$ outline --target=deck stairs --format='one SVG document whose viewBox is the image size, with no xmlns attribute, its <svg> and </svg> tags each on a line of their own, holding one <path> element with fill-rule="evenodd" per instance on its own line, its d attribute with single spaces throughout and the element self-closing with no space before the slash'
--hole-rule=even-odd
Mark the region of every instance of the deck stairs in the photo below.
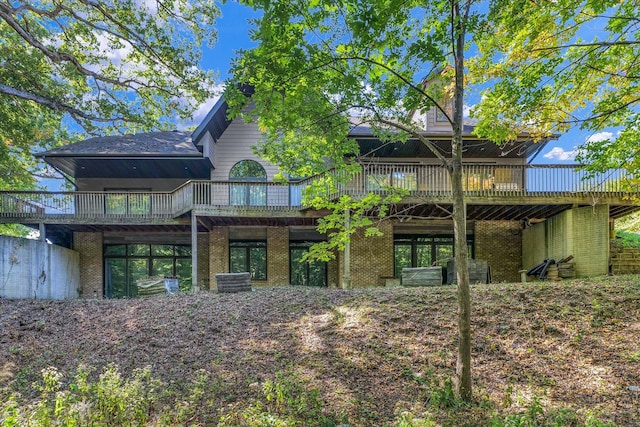
<svg viewBox="0 0 640 427">
<path fill-rule="evenodd" d="M 640 274 L 640 249 L 636 248 L 623 247 L 619 244 L 615 242 L 612 242 L 611 249 L 611 273 L 615 275 L 628 274 Z"/>
</svg>

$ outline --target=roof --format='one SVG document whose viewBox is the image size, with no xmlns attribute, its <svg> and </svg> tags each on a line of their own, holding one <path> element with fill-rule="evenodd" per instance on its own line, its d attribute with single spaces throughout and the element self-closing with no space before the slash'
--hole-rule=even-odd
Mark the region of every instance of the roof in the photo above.
<svg viewBox="0 0 640 427">
<path fill-rule="evenodd" d="M 199 144 L 200 140 L 207 130 L 215 142 L 220 138 L 232 121 L 227 117 L 228 105 L 223 95 L 215 104 L 201 123 L 194 131 L 191 136 L 195 144 Z M 255 91 L 254 87 L 247 85 L 239 85 L 239 88 L 245 96 L 250 97 Z"/>
<path fill-rule="evenodd" d="M 366 124 L 357 124 L 351 128 L 349 132 L 349 136 L 373 136 L 373 131 L 371 127 Z M 452 130 L 444 130 L 442 131 L 435 131 L 425 132 L 422 134 L 429 136 L 436 136 L 440 138 L 445 137 L 452 137 Z M 475 129 L 475 125 L 465 124 L 463 126 L 463 136 L 472 136 L 473 130 Z"/>
<path fill-rule="evenodd" d="M 69 176 L 76 178 L 166 178 L 205 179 L 210 178 L 211 163 L 209 159 L 204 157 L 192 141 L 191 134 L 187 132 L 165 131 L 92 138 L 37 154 L 35 156 L 44 160 L 58 170 Z"/>
<path fill-rule="evenodd" d="M 478 139 L 473 133 L 475 125 L 468 123 L 463 125 L 464 151 L 464 156 L 471 158 L 533 158 L 546 145 L 549 140 L 556 139 L 558 135 L 553 135 L 539 142 L 534 141 L 530 135 L 519 135 L 517 140 L 498 145 L 490 141 Z M 355 117 L 350 117 L 352 127 L 348 136 L 357 139 L 360 147 L 360 153 L 365 155 L 369 154 L 378 157 L 421 157 L 425 158 L 434 157 L 433 153 L 415 139 L 411 139 L 404 143 L 389 144 L 381 141 L 373 135 L 372 129 L 366 124 L 358 123 Z M 232 121 L 227 117 L 228 105 L 222 96 L 212 108 L 203 121 L 192 134 L 193 140 L 197 145 L 204 134 L 208 131 L 215 142 L 221 137 Z M 445 156 L 450 153 L 451 131 L 426 131 L 424 135 L 435 141 L 437 145 Z M 251 97 L 255 90 L 252 86 L 240 85 L 239 87 L 245 96 Z"/>
<path fill-rule="evenodd" d="M 476 138 L 463 138 L 463 157 L 485 159 L 512 158 L 529 159 L 545 146 L 548 141 L 544 141 L 537 143 L 530 139 L 513 141 L 498 145 L 488 140 L 480 140 Z M 385 143 L 376 138 L 355 136 L 360 148 L 360 154 L 365 156 L 389 158 L 435 158 L 434 154 L 423 143 L 416 139 L 410 139 L 405 142 Z M 451 157 L 451 135 L 447 136 L 442 135 L 426 135 L 445 157 Z"/>
<path fill-rule="evenodd" d="M 150 156 L 157 157 L 203 157 L 192 141 L 191 135 L 187 132 L 173 131 L 164 131 L 162 132 L 153 132 L 112 136 L 96 137 L 43 152 L 35 154 L 36 157 L 44 158 L 55 157 L 144 157 Z"/>
<path fill-rule="evenodd" d="M 540 141 L 535 141 L 530 135 L 522 134 L 516 140 L 498 144 L 485 139 L 480 139 L 473 134 L 474 126 L 466 123 L 463 128 L 463 157 L 468 158 L 522 158 L 529 159 L 536 155 L 551 139 L 557 139 L 558 135 L 553 135 Z M 415 157 L 424 158 L 435 158 L 434 154 L 422 143 L 417 138 L 411 138 L 404 142 L 391 143 L 382 141 L 373 134 L 373 130 L 367 125 L 361 124 L 353 127 L 349 133 L 349 137 L 357 139 L 360 149 L 360 154 L 376 157 L 399 158 Z M 451 131 L 431 131 L 422 133 L 422 135 L 432 141 L 445 157 L 451 156 Z"/>
</svg>

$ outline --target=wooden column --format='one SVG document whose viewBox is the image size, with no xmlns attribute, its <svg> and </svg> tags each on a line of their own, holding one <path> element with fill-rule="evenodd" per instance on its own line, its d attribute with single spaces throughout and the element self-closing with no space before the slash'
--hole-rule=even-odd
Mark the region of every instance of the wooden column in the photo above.
<svg viewBox="0 0 640 427">
<path fill-rule="evenodd" d="M 196 214 L 192 211 L 191 218 L 191 241 L 192 263 L 192 292 L 199 292 L 198 275 L 198 233 L 197 218 Z"/>
<path fill-rule="evenodd" d="M 350 240 L 351 236 L 349 235 L 345 243 L 344 256 L 344 272 L 343 279 L 342 288 L 347 289 L 351 288 L 351 272 L 350 251 L 351 247 Z M 347 209 L 345 212 L 345 225 L 344 223 L 345 230 L 349 230 L 350 226 L 350 211 Z"/>
</svg>

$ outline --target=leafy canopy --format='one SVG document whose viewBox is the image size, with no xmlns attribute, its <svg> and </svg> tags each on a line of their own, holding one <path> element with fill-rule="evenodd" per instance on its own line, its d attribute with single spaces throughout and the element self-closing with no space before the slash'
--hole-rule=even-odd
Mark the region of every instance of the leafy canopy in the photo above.
<svg viewBox="0 0 640 427">
<path fill-rule="evenodd" d="M 421 132 L 421 124 L 414 121 L 410 112 L 422 111 L 441 104 L 444 98 L 451 96 L 450 77 L 451 28 L 448 18 L 451 7 L 448 1 L 423 2 L 390 0 L 361 2 L 353 1 L 296 0 L 287 2 L 247 1 L 250 5 L 262 10 L 263 14 L 251 36 L 260 44 L 254 49 L 242 52 L 233 68 L 235 80 L 255 87 L 253 98 L 255 116 L 267 138 L 258 148 L 259 153 L 281 167 L 283 171 L 295 176 L 307 176 L 336 167 L 352 170 L 358 166 L 344 160 L 359 151 L 356 142 L 345 137 L 353 125 L 368 125 L 382 140 L 402 141 Z M 226 94 L 237 106 L 233 113 L 240 114 L 243 97 L 236 92 Z M 424 84 L 423 79 L 439 75 L 444 69 L 447 77 L 440 81 Z"/>
<path fill-rule="evenodd" d="M 0 3 L 0 178 L 0 186 L 12 188 L 24 188 L 34 184 L 28 170 L 34 166 L 30 153 L 38 147 L 47 147 L 66 138 L 69 126 L 93 134 L 168 128 L 177 117 L 187 118 L 198 104 L 211 95 L 213 85 L 211 73 L 198 69 L 201 43 L 213 43 L 216 35 L 213 23 L 219 12 L 213 0 L 45 0 L 41 1 L 24 0 Z"/>
<path fill-rule="evenodd" d="M 490 14 L 476 42 L 481 55 L 470 63 L 470 67 L 480 72 L 473 74 L 489 84 L 474 112 L 480 120 L 477 131 L 498 140 L 524 125 L 548 132 L 563 132 L 576 125 L 595 133 L 610 129 L 611 137 L 587 142 L 581 149 L 579 159 L 595 171 L 615 167 L 625 168 L 640 177 L 640 161 L 638 140 L 640 136 L 640 60 L 640 19 L 640 7 L 637 2 L 623 2 L 612 0 L 561 0 L 534 2 L 519 0 L 506 2 L 494 0 L 490 4 Z"/>
<path fill-rule="evenodd" d="M 247 98 L 230 83 L 226 95 L 232 107 L 231 116 L 244 114 L 257 121 L 266 138 L 257 146 L 258 154 L 278 165 L 283 173 L 291 176 L 306 177 L 332 171 L 340 171 L 307 188 L 307 203 L 316 208 L 331 211 L 320 222 L 320 231 L 329 232 L 330 241 L 310 252 L 313 257 L 327 259 L 332 249 L 342 249 L 355 229 L 365 227 L 367 234 L 378 234 L 371 214 L 382 218 L 391 212 L 384 205 L 399 202 L 402 191 L 391 192 L 387 197 L 372 195 L 354 199 L 346 194 L 334 200 L 326 196 L 340 184 L 362 169 L 356 160 L 360 154 L 357 140 L 346 137 L 353 126 L 367 126 L 381 140 L 390 142 L 403 141 L 410 137 L 421 139 L 448 168 L 450 160 L 423 135 L 424 123 L 414 120 L 414 113 L 435 107 L 441 110 L 452 124 L 453 118 L 444 107 L 453 94 L 451 3 L 447 1 L 426 2 L 389 0 L 371 1 L 298 0 L 281 2 L 251 0 L 246 3 L 264 12 L 252 33 L 252 38 L 259 43 L 256 48 L 241 53 L 233 66 L 234 80 L 254 87 L 251 114 L 246 109 Z M 476 25 L 477 16 L 470 14 L 464 18 L 469 26 Z M 351 212 L 351 220 L 345 221 L 344 210 Z"/>
</svg>

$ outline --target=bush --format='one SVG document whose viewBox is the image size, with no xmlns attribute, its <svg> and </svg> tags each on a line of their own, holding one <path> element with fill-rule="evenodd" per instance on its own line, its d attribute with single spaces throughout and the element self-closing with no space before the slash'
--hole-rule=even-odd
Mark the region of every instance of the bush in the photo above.
<svg viewBox="0 0 640 427">
<path fill-rule="evenodd" d="M 124 380 L 115 365 L 108 365 L 100 376 L 98 381 L 94 383 L 88 382 L 89 370 L 83 367 L 79 368 L 73 381 L 64 390 L 62 384 L 63 376 L 56 368 L 50 367 L 42 371 L 42 379 L 34 385 L 39 394 L 38 399 L 32 404 L 21 405 L 19 401 L 20 396 L 14 394 L 9 397 L 2 406 L 0 414 L 0 426 L 7 427 L 28 425 L 33 427 L 46 426 L 110 426 L 114 425 L 129 426 L 143 425 L 149 422 L 153 406 L 156 402 L 159 382 L 152 379 L 150 367 L 135 371 L 131 379 Z"/>
</svg>

